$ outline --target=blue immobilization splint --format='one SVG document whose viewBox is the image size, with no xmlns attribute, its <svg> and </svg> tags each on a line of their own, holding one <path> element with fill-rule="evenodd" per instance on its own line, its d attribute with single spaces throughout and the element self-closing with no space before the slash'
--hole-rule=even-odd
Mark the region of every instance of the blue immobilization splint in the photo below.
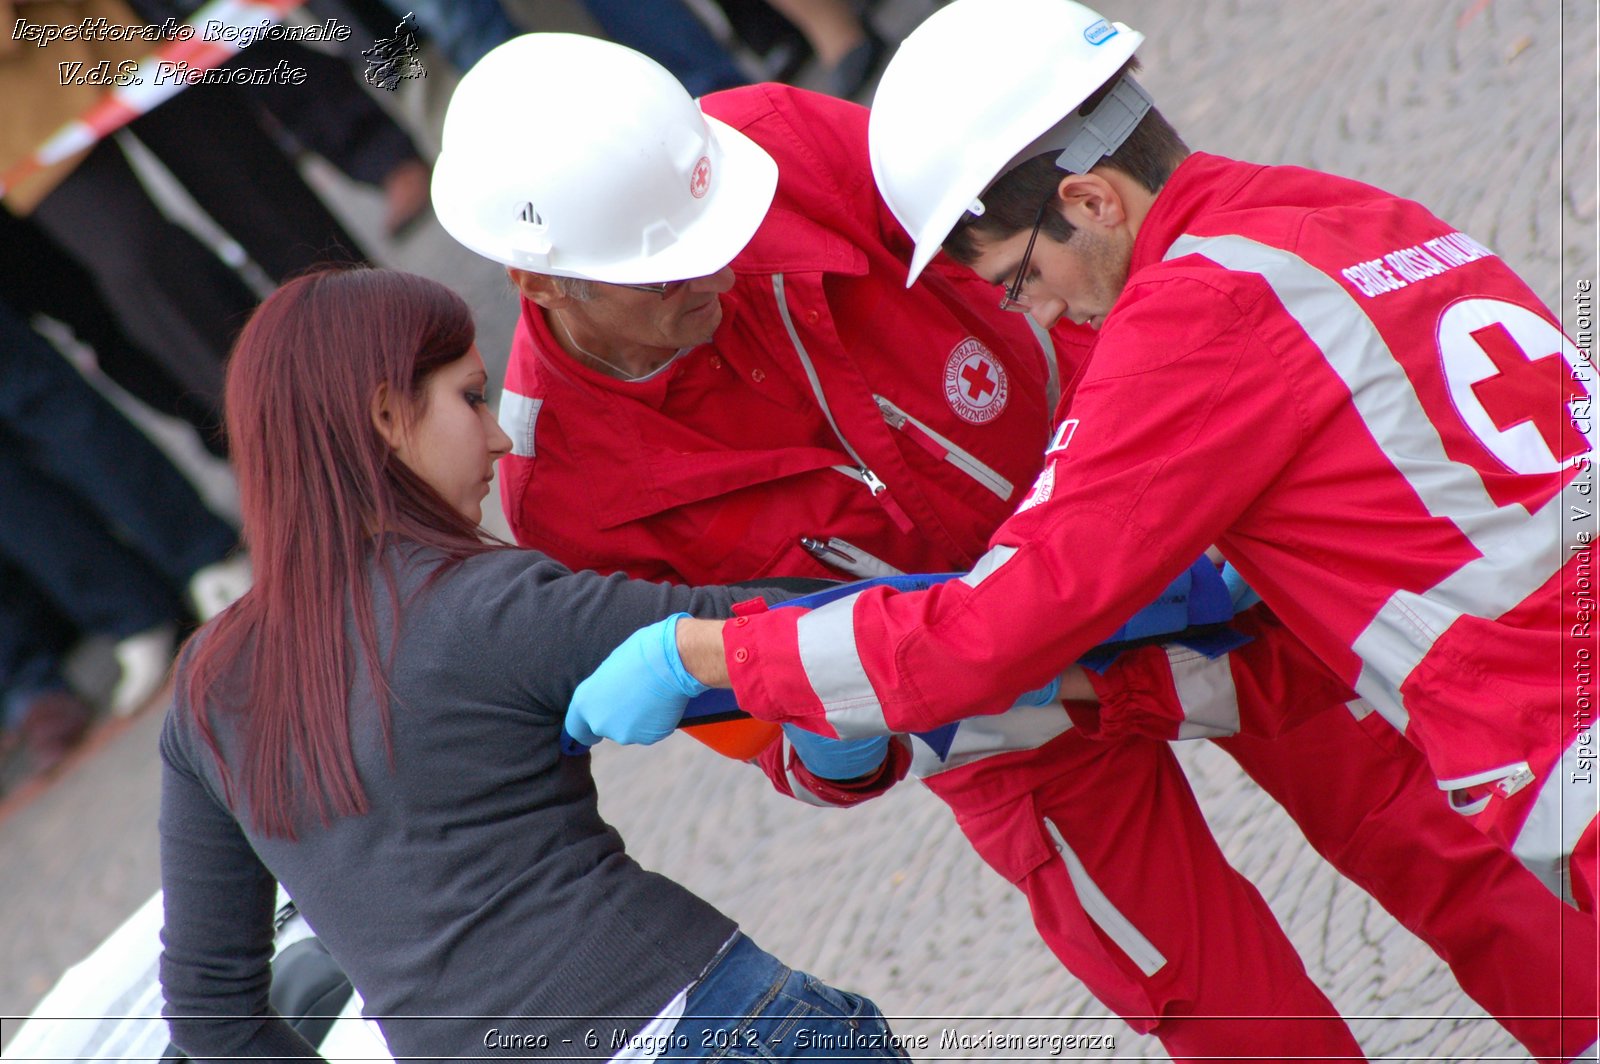
<svg viewBox="0 0 1600 1064">
<path fill-rule="evenodd" d="M 1154 643 L 1178 642 L 1214 659 L 1250 640 L 1227 625 L 1234 615 L 1233 596 L 1220 571 L 1203 555 L 1175 579 L 1154 602 L 1142 609 L 1118 630 L 1078 659 L 1084 667 L 1103 673 L 1125 650 Z M 873 587 L 886 586 L 902 592 L 921 591 L 962 575 L 958 573 L 900 574 L 845 583 L 776 604 L 773 608 L 799 607 L 814 608 Z M 689 727 L 745 717 L 731 690 L 713 688 L 690 700 L 678 726 Z M 936 751 L 947 746 L 956 728 L 951 724 L 921 735 Z M 587 751 L 562 731 L 562 751 L 574 755 Z"/>
</svg>

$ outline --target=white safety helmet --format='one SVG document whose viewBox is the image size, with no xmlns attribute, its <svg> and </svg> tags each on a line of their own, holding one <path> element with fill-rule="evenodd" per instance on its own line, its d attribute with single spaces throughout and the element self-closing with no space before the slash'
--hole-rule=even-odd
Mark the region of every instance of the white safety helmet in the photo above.
<svg viewBox="0 0 1600 1064">
<path fill-rule="evenodd" d="M 463 76 L 449 104 L 432 181 L 433 209 L 444 228 L 466 247 L 502 264 L 541 273 L 615 283 L 654 283 L 705 276 L 725 267 L 752 237 L 766 213 L 776 188 L 777 168 L 770 156 L 742 133 L 704 113 L 677 80 L 654 60 L 620 45 L 576 34 L 536 33 L 515 38 L 495 48 Z"/>
<path fill-rule="evenodd" d="M 1124 79 L 1086 119 L 1077 115 L 1078 106 L 1114 77 L 1143 41 L 1143 35 L 1072 0 L 957 0 L 930 16 L 903 41 L 884 72 L 874 97 L 868 130 L 871 164 L 881 196 L 916 243 L 906 285 L 913 283 L 967 210 L 982 214 L 981 193 L 1006 172 L 1027 159 L 1051 149 L 1064 149 L 1057 165 L 1071 172 L 1084 172 L 1120 145 L 1149 107 L 1149 97 L 1130 79 Z"/>
</svg>

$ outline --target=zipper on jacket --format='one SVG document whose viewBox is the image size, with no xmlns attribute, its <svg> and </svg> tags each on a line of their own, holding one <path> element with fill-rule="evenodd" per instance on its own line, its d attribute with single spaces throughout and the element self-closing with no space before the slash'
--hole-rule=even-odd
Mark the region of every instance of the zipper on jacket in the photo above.
<svg viewBox="0 0 1600 1064">
<path fill-rule="evenodd" d="M 887 484 L 870 469 L 842 432 L 828 404 L 812 361 L 794 325 L 786 302 L 784 275 L 779 273 L 772 276 L 772 284 L 780 317 L 796 352 L 819 407 L 838 441 L 857 466 L 860 478 L 872 495 L 885 509 L 902 532 L 911 533 L 915 528 L 914 522 L 891 496 Z"/>
<path fill-rule="evenodd" d="M 864 482 L 868 487 L 871 494 L 876 497 L 888 491 L 887 486 L 870 468 L 862 466 L 859 471 Z"/>
<path fill-rule="evenodd" d="M 1008 500 L 1014 491 L 1014 484 L 976 457 L 913 416 L 902 410 L 884 396 L 874 394 L 874 399 L 887 423 L 893 428 L 904 433 L 935 458 L 946 461 L 1001 499 Z"/>
</svg>

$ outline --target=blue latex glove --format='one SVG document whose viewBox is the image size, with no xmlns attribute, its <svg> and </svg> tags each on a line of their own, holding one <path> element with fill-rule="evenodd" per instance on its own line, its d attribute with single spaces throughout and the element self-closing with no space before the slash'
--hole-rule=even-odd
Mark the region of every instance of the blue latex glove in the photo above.
<svg viewBox="0 0 1600 1064">
<path fill-rule="evenodd" d="M 565 734 L 587 747 L 606 737 L 622 744 L 652 744 L 670 735 L 679 722 L 689 699 L 709 689 L 685 670 L 677 647 L 676 626 L 688 613 L 679 613 L 637 631 L 622 643 L 577 687 L 565 718 Z"/>
<path fill-rule="evenodd" d="M 1228 589 L 1235 611 L 1240 612 L 1262 601 L 1261 597 L 1246 583 L 1244 579 L 1230 563 L 1225 563 L 1221 570 L 1221 576 Z"/>
<path fill-rule="evenodd" d="M 829 738 L 785 722 L 782 727 L 790 743 L 808 770 L 819 778 L 837 781 L 856 779 L 876 771 L 882 764 L 887 753 L 889 736 L 875 736 L 859 739 L 837 739 Z"/>
<path fill-rule="evenodd" d="M 1043 687 L 1025 692 L 1016 700 L 1015 705 L 1043 706 L 1059 700 L 1060 691 L 1060 679 L 1059 674 Z"/>
</svg>

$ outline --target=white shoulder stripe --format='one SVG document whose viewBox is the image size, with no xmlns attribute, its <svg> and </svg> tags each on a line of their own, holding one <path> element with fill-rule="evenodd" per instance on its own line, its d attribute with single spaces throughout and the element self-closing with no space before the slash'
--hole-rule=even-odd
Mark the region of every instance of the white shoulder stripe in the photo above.
<svg viewBox="0 0 1600 1064">
<path fill-rule="evenodd" d="M 943 757 L 918 735 L 911 736 L 913 755 L 910 773 L 924 779 L 986 758 L 1023 750 L 1036 750 L 1073 727 L 1070 718 L 1057 703 L 1053 708 L 1032 705 L 1016 706 L 1002 713 L 970 717 L 957 722 L 957 729 Z"/>
<path fill-rule="evenodd" d="M 980 558 L 970 571 L 959 578 L 961 582 L 973 587 L 977 587 L 1009 560 L 1017 554 L 1017 547 L 1002 545 L 991 549 Z"/>
<path fill-rule="evenodd" d="M 1059 368 L 1056 349 L 1050 333 L 1036 322 L 1031 315 L 1023 315 L 1040 348 L 1046 364 L 1047 384 L 1046 399 L 1047 403 L 1046 416 L 1053 419 L 1055 409 L 1059 402 L 1060 396 Z"/>
</svg>

